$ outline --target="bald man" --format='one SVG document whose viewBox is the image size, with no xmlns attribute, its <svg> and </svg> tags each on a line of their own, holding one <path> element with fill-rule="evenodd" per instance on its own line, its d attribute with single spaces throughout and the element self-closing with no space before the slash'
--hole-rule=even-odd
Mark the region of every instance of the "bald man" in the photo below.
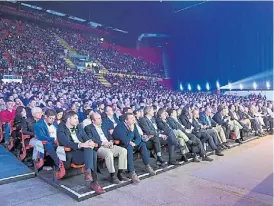
<svg viewBox="0 0 274 206">
<path fill-rule="evenodd" d="M 125 181 L 129 180 L 129 179 L 125 177 L 123 173 L 127 168 L 127 150 L 124 148 L 113 144 L 113 139 L 111 135 L 107 129 L 103 124 L 102 126 L 102 119 L 100 114 L 96 112 L 95 112 L 91 114 L 91 118 L 92 124 L 89 125 L 85 127 L 85 130 L 89 138 L 91 138 L 94 142 L 98 144 L 98 148 L 97 153 L 100 158 L 105 159 L 105 161 L 107 168 L 110 173 L 110 182 L 116 184 L 120 184 L 121 182 L 119 181 Z M 117 177 L 115 176 L 114 157 L 118 157 L 119 158 L 118 163 L 118 172 Z"/>
</svg>

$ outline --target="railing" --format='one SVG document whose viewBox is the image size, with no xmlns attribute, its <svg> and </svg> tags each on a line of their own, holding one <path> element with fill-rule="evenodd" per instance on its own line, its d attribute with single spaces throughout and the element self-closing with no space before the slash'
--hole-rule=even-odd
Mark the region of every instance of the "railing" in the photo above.
<svg viewBox="0 0 274 206">
<path fill-rule="evenodd" d="M 12 75 L 3 75 L 2 80 L 4 83 L 8 83 L 13 82 L 22 83 L 22 76 Z"/>
</svg>

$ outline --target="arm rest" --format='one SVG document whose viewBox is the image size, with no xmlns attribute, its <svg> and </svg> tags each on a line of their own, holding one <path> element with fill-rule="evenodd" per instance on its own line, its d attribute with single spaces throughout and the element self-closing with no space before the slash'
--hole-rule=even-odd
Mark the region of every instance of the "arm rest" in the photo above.
<svg viewBox="0 0 274 206">
<path fill-rule="evenodd" d="M 71 148 L 65 147 L 64 148 L 65 152 L 70 152 L 71 150 Z M 95 144 L 95 148 L 98 148 L 98 144 Z"/>
<path fill-rule="evenodd" d="M 64 148 L 65 152 L 70 152 L 71 150 L 71 148 L 65 147 Z"/>
</svg>

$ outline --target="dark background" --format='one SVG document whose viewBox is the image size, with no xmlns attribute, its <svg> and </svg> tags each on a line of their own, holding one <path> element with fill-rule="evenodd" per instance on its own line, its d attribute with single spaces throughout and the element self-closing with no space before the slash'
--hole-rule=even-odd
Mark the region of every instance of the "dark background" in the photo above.
<svg viewBox="0 0 274 206">
<path fill-rule="evenodd" d="M 25 2 L 35 5 L 69 14 L 95 22 L 130 32 L 126 35 L 122 34 L 118 35 L 113 40 L 128 47 L 135 47 L 138 36 L 142 33 L 158 33 L 169 34 L 171 38 L 163 40 L 152 40 L 153 44 L 158 41 L 163 41 L 168 43 L 168 47 L 169 55 L 173 56 L 170 66 L 171 75 L 174 85 L 177 89 L 181 81 L 185 89 L 188 82 L 192 84 L 192 88 L 196 88 L 198 82 L 204 90 L 207 80 L 210 84 L 211 88 L 215 87 L 216 80 L 218 79 L 221 85 L 226 85 L 229 81 L 234 82 L 261 72 L 268 70 L 273 70 L 273 2 L 209 2 L 204 3 L 198 2 Z M 183 9 L 179 12 L 175 12 L 181 9 Z"/>
</svg>

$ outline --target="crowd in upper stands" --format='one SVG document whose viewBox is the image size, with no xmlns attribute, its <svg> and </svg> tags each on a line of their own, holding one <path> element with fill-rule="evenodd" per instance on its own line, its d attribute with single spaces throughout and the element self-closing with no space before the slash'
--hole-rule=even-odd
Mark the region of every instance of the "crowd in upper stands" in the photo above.
<svg viewBox="0 0 274 206">
<path fill-rule="evenodd" d="M 207 161 L 213 161 L 206 154 L 205 145 L 219 156 L 223 156 L 222 151 L 230 147 L 228 141 L 234 141 L 241 144 L 245 137 L 252 135 L 260 137 L 273 132 L 274 104 L 258 94 L 246 97 L 198 92 L 194 93 L 173 91 L 161 85 L 152 78 L 140 79 L 136 77 L 118 76 L 110 73 L 103 76 L 111 83 L 111 87 L 104 87 L 92 73 L 87 71 L 82 72 L 68 67 L 63 60 L 64 49 L 55 37 L 56 34 L 67 41 L 79 54 L 92 56 L 101 62 L 109 71 L 122 73 L 144 75 L 151 77 L 160 76 L 155 72 L 156 66 L 134 58 L 126 54 L 122 54 L 110 48 L 106 49 L 101 46 L 99 40 L 94 37 L 84 37 L 85 41 L 79 39 L 79 35 L 71 32 L 55 28 L 42 27 L 29 23 L 1 18 L 0 28 L 4 36 L 0 45 L 1 60 L 0 64 L 1 75 L 10 74 L 23 76 L 23 83 L 14 83 L 0 84 L 0 120 L 2 128 L 5 132 L 4 142 L 7 147 L 14 141 L 20 155 L 25 144 L 20 143 L 23 135 L 29 135 L 39 141 L 43 142 L 45 150 L 53 160 L 56 167 L 56 177 L 60 180 L 65 174 L 65 170 L 71 167 L 71 163 L 79 165 L 85 164 L 85 180 L 91 189 L 95 190 L 98 194 L 104 193 L 104 189 L 100 186 L 97 176 L 97 156 L 105 160 L 107 169 L 110 174 L 110 182 L 117 184 L 130 178 L 135 184 L 140 182 L 135 170 L 133 153 L 139 151 L 147 172 L 151 175 L 156 175 L 149 158 L 151 149 L 156 160 L 156 164 L 162 167 L 179 164 L 175 157 L 175 151 L 179 149 L 182 161 L 188 162 L 188 156 L 192 156 L 194 162 Z M 61 161 L 56 152 L 57 145 L 68 148 L 66 161 Z M 168 161 L 162 155 L 161 145 L 168 145 Z M 114 166 L 114 156 L 119 158 L 117 173 Z M 129 177 L 124 173 L 129 171 Z"/>
<path fill-rule="evenodd" d="M 3 18 L 1 18 L 0 25 L 2 37 L 3 37 L 1 49 L 2 57 L 0 68 L 9 68 L 12 72 L 16 72 L 24 70 L 28 68 L 49 67 L 56 70 L 65 67 L 70 67 L 64 63 L 63 57 L 65 54 L 64 49 L 55 35 L 56 34 L 64 40 L 80 55 L 85 55 L 97 60 L 110 72 L 123 73 L 153 77 L 163 77 L 163 72 L 158 65 L 144 61 L 140 58 L 136 58 L 124 53 L 119 52 L 113 47 L 105 48 L 99 38 L 83 32 L 75 32 L 54 27 L 50 27 L 45 25 L 38 25 L 30 22 L 26 22 Z"/>
</svg>

